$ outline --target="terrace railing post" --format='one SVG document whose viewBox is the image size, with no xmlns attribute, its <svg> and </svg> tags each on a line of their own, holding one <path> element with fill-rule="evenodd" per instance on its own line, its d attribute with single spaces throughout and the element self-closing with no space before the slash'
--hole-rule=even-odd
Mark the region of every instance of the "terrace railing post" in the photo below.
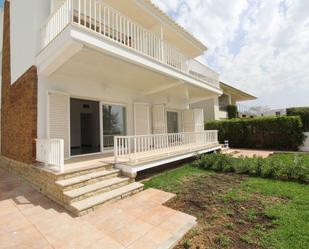
<svg viewBox="0 0 309 249">
<path fill-rule="evenodd" d="M 64 141 L 65 140 L 61 139 L 59 141 L 59 158 L 60 162 L 59 163 L 59 167 L 60 173 L 64 173 Z"/>
<path fill-rule="evenodd" d="M 134 137 L 134 160 L 136 163 L 137 159 L 137 143 L 136 139 L 138 138 Z"/>
<path fill-rule="evenodd" d="M 118 162 L 117 158 L 118 160 L 118 153 L 117 155 L 118 150 L 117 139 L 116 135 L 114 138 L 114 160 L 116 164 Z"/>
</svg>

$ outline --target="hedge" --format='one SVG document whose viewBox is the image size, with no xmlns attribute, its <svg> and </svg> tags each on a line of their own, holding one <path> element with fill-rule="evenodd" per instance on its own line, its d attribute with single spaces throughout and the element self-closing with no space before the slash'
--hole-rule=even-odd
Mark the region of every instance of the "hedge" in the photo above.
<svg viewBox="0 0 309 249">
<path fill-rule="evenodd" d="M 303 144 L 305 137 L 303 133 L 303 126 L 300 117 L 292 116 L 282 116 L 278 117 L 263 117 L 248 119 L 236 119 L 221 121 L 215 121 L 207 122 L 205 125 L 206 130 L 219 130 L 219 140 L 222 144 L 226 140 L 228 140 L 231 147 L 238 148 L 272 149 L 275 150 L 298 150 L 298 147 Z"/>
<path fill-rule="evenodd" d="M 300 107 L 298 108 L 288 108 L 287 111 L 287 115 L 290 116 L 300 116 L 301 119 L 303 124 L 304 131 L 309 132 L 309 107 Z"/>
<path fill-rule="evenodd" d="M 230 155 L 223 154 L 217 153 L 207 154 L 202 156 L 192 163 L 193 165 L 204 169 L 208 169 L 213 170 L 219 172 L 233 172 L 241 174 L 247 174 L 260 177 L 303 182 L 308 183 L 309 181 L 309 165 L 306 160 L 304 156 L 296 154 L 289 160 L 287 156 L 281 155 L 274 155 L 267 158 L 257 157 L 250 158 L 248 157 L 244 157 L 236 158 Z"/>
<path fill-rule="evenodd" d="M 237 117 L 238 109 L 236 105 L 230 105 L 227 107 L 228 119 L 238 118 Z"/>
</svg>

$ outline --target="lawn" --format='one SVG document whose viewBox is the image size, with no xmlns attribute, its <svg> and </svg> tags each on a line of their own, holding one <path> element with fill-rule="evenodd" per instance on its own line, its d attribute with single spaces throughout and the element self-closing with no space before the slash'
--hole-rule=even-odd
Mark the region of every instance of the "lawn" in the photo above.
<svg viewBox="0 0 309 249">
<path fill-rule="evenodd" d="M 309 185 L 292 182 L 258 178 L 232 173 L 218 173 L 194 167 L 190 165 L 185 165 L 176 169 L 163 173 L 144 182 L 146 188 L 156 188 L 178 194 L 175 198 L 164 205 L 194 215 L 198 220 L 198 225 L 180 242 L 176 248 L 194 249 L 209 248 L 256 248 L 305 249 L 309 248 Z M 284 155 L 288 161 L 289 156 Z"/>
</svg>

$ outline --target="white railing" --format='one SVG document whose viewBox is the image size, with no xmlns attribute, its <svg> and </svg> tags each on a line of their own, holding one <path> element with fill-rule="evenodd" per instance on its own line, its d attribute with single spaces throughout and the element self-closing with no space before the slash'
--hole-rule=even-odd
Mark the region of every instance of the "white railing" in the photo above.
<svg viewBox="0 0 309 249">
<path fill-rule="evenodd" d="M 53 12 L 42 27 L 42 48 L 46 47 L 66 26 L 72 23 L 87 29 L 137 52 L 149 57 L 164 64 L 172 67 L 193 77 L 215 86 L 219 88 L 219 78 L 218 74 L 202 64 L 198 65 L 199 70 L 195 70 L 197 62 L 196 62 L 185 55 L 174 46 L 162 40 L 160 36 L 146 29 L 114 9 L 105 4 L 99 0 L 64 0 L 60 7 Z"/>
<path fill-rule="evenodd" d="M 205 65 L 194 59 L 190 59 L 188 63 L 188 68 L 189 74 L 206 82 L 210 84 L 215 87 L 219 88 L 220 87 L 219 78 L 219 74 L 209 68 Z"/>
<path fill-rule="evenodd" d="M 45 22 L 43 25 L 42 30 L 42 47 L 44 47 L 48 45 L 53 39 L 55 39 L 58 34 L 63 30 L 64 30 L 67 25 L 71 23 L 72 19 L 72 0 L 65 0 L 49 17 Z"/>
<path fill-rule="evenodd" d="M 56 166 L 58 167 L 58 171 L 62 173 L 64 172 L 64 140 L 62 139 L 37 139 L 36 142 L 36 160 L 50 166 Z"/>
<path fill-rule="evenodd" d="M 150 158 L 165 156 L 176 155 L 178 154 L 192 152 L 200 150 L 212 145 L 218 145 L 218 130 L 207 130 L 209 131 L 196 132 L 192 132 L 169 134 L 156 134 L 150 135 L 128 136 L 116 136 L 114 139 L 114 154 L 116 163 L 121 161 L 136 162 Z"/>
</svg>

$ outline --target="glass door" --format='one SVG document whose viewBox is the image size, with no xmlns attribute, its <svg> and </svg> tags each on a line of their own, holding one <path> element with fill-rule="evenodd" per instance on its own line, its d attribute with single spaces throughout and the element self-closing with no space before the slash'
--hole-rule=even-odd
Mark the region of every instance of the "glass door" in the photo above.
<svg viewBox="0 0 309 249">
<path fill-rule="evenodd" d="M 179 125 L 178 112 L 171 111 L 167 111 L 167 132 L 170 133 L 178 133 L 179 131 Z"/>
<path fill-rule="evenodd" d="M 124 106 L 116 105 L 111 105 L 103 104 L 102 106 L 103 128 L 103 149 L 106 150 L 113 149 L 114 145 L 114 136 L 117 136 L 126 135 L 126 110 Z"/>
</svg>

